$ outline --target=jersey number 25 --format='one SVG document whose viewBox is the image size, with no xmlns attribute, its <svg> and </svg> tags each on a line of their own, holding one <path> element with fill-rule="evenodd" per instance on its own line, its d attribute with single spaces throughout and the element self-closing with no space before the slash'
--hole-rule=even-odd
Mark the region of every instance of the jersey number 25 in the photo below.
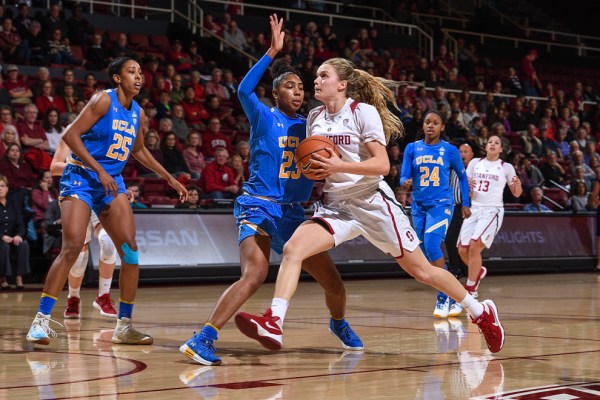
<svg viewBox="0 0 600 400">
<path fill-rule="evenodd" d="M 116 159 L 119 161 L 123 161 L 127 160 L 129 153 L 129 147 L 132 142 L 132 138 L 128 136 L 124 136 L 118 133 L 114 133 L 113 139 L 114 143 L 110 146 L 106 154 L 107 158 Z"/>
</svg>

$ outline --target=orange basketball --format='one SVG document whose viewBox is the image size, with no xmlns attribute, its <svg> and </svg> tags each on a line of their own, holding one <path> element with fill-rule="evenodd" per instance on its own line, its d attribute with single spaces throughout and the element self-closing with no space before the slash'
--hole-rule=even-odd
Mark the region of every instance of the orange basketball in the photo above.
<svg viewBox="0 0 600 400">
<path fill-rule="evenodd" d="M 316 179 L 314 170 L 311 167 L 312 159 L 312 154 L 317 154 L 328 159 L 330 157 L 330 153 L 325 149 L 329 148 L 334 149 L 337 155 L 341 158 L 341 155 L 336 146 L 330 139 L 324 136 L 310 136 L 302 141 L 297 149 L 296 148 L 295 157 L 297 167 L 303 175 L 310 179 Z"/>
</svg>

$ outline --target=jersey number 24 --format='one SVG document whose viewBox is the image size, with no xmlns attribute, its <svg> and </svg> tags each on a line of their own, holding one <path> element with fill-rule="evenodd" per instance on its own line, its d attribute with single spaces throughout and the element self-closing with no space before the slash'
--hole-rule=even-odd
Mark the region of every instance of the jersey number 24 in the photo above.
<svg viewBox="0 0 600 400">
<path fill-rule="evenodd" d="M 433 186 L 439 186 L 439 167 L 437 166 L 431 169 L 426 166 L 421 166 L 419 170 L 421 177 L 420 182 L 420 186 L 423 187 L 429 186 L 431 181 Z"/>
</svg>

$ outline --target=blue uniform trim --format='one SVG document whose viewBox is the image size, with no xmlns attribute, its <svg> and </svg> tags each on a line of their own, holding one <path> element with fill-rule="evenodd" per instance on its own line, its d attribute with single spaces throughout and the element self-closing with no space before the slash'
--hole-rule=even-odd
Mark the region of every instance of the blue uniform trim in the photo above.
<svg viewBox="0 0 600 400">
<path fill-rule="evenodd" d="M 139 255 L 138 250 L 133 250 L 129 247 L 127 243 L 123 243 L 121 247 L 124 253 L 123 262 L 129 264 L 139 264 Z"/>
</svg>

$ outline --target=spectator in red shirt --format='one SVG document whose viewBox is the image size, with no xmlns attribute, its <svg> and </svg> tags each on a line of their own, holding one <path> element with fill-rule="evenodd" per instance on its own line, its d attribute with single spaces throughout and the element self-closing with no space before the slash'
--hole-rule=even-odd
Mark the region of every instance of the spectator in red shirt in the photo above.
<svg viewBox="0 0 600 400">
<path fill-rule="evenodd" d="M 527 55 L 522 58 L 521 63 L 521 73 L 522 77 L 521 79 L 524 89 L 524 94 L 527 96 L 537 96 L 538 94 L 536 88 L 541 88 L 542 86 L 538 78 L 536 70 L 533 63 L 538 57 L 538 53 L 536 49 L 531 49 Z"/>
<path fill-rule="evenodd" d="M 179 40 L 175 40 L 173 44 L 173 48 L 169 55 L 169 62 L 173 63 L 177 71 L 177 72 L 181 72 L 185 73 L 189 72 L 192 67 L 191 62 L 190 56 L 182 50 L 182 45 Z"/>
<path fill-rule="evenodd" d="M 215 161 L 208 163 L 202 173 L 201 182 L 205 192 L 202 198 L 219 199 L 234 199 L 240 190 L 239 186 L 235 184 L 233 170 L 227 164 L 230 155 L 226 149 L 221 147 L 215 150 Z"/>
<path fill-rule="evenodd" d="M 10 62 L 23 63 L 26 61 L 26 51 L 27 49 L 22 38 L 13 27 L 13 22 L 11 18 L 5 17 L 2 22 L 2 30 L 0 33 L 0 51 L 3 60 Z"/>
<path fill-rule="evenodd" d="M 0 162 L 0 173 L 8 178 L 11 192 L 21 189 L 25 189 L 30 192 L 37 178 L 28 163 L 23 160 L 21 150 L 18 144 L 14 143 L 8 146 L 5 156 Z M 20 201 L 18 204 L 22 204 Z"/>
<path fill-rule="evenodd" d="M 30 103 L 32 98 L 33 98 L 33 94 L 29 86 L 25 83 L 23 79 L 19 78 L 19 70 L 17 66 L 13 64 L 9 64 L 7 67 L 7 79 L 4 83 L 4 86 L 9 93 L 11 100 L 12 104 L 22 105 Z"/>
<path fill-rule="evenodd" d="M 51 108 L 55 108 L 61 114 L 65 114 L 67 111 L 66 106 L 64 100 L 61 96 L 56 95 L 52 82 L 49 80 L 43 83 L 41 87 L 41 92 L 35 99 L 35 103 L 38 109 L 39 114 L 45 115 L 47 111 Z"/>
<path fill-rule="evenodd" d="M 190 75 L 190 81 L 187 85 L 193 87 L 195 91 L 195 100 L 199 101 L 203 101 L 206 97 L 206 95 L 204 87 L 201 82 L 201 76 L 200 72 L 196 71 L 192 71 Z"/>
<path fill-rule="evenodd" d="M 207 95 L 212 94 L 216 95 L 221 100 L 230 100 L 229 94 L 222 82 L 223 71 L 219 68 L 214 68 L 211 74 L 212 80 L 206 83 L 205 88 L 205 92 Z"/>
<path fill-rule="evenodd" d="M 216 151 L 219 147 L 227 149 L 228 151 L 232 151 L 232 146 L 230 138 L 221 132 L 221 122 L 217 117 L 213 117 L 209 120 L 208 129 L 202 135 L 202 152 L 204 155 L 206 160 L 210 162 L 214 160 L 216 156 Z"/>
<path fill-rule="evenodd" d="M 38 114 L 38 110 L 36 104 L 30 104 L 25 106 L 24 111 L 25 116 L 23 121 L 20 121 L 17 125 L 17 130 L 19 133 L 21 143 L 25 153 L 30 148 L 36 148 L 47 151 L 49 149 L 49 145 L 47 137 L 43 127 L 42 127 L 41 122 L 37 120 Z"/>
<path fill-rule="evenodd" d="M 185 98 L 181 102 L 182 107 L 184 108 L 185 114 L 185 119 L 190 128 L 200 130 L 205 128 L 205 122 L 209 119 L 209 115 L 203 104 L 196 99 L 196 93 L 194 87 L 188 86 L 185 91 Z"/>
<path fill-rule="evenodd" d="M 49 203 L 57 199 L 58 195 L 53 183 L 53 179 L 50 171 L 42 171 L 38 176 L 37 183 L 31 194 L 31 200 L 32 208 L 35 213 L 34 218 L 34 223 L 36 227 L 41 226 L 45 219 L 46 212 L 48 208 Z"/>
<path fill-rule="evenodd" d="M 83 95 L 85 100 L 90 100 L 90 99 L 94 93 L 100 89 L 97 86 L 97 81 L 95 75 L 92 73 L 87 73 L 85 76 L 85 84 L 83 88 L 82 89 Z"/>
</svg>

